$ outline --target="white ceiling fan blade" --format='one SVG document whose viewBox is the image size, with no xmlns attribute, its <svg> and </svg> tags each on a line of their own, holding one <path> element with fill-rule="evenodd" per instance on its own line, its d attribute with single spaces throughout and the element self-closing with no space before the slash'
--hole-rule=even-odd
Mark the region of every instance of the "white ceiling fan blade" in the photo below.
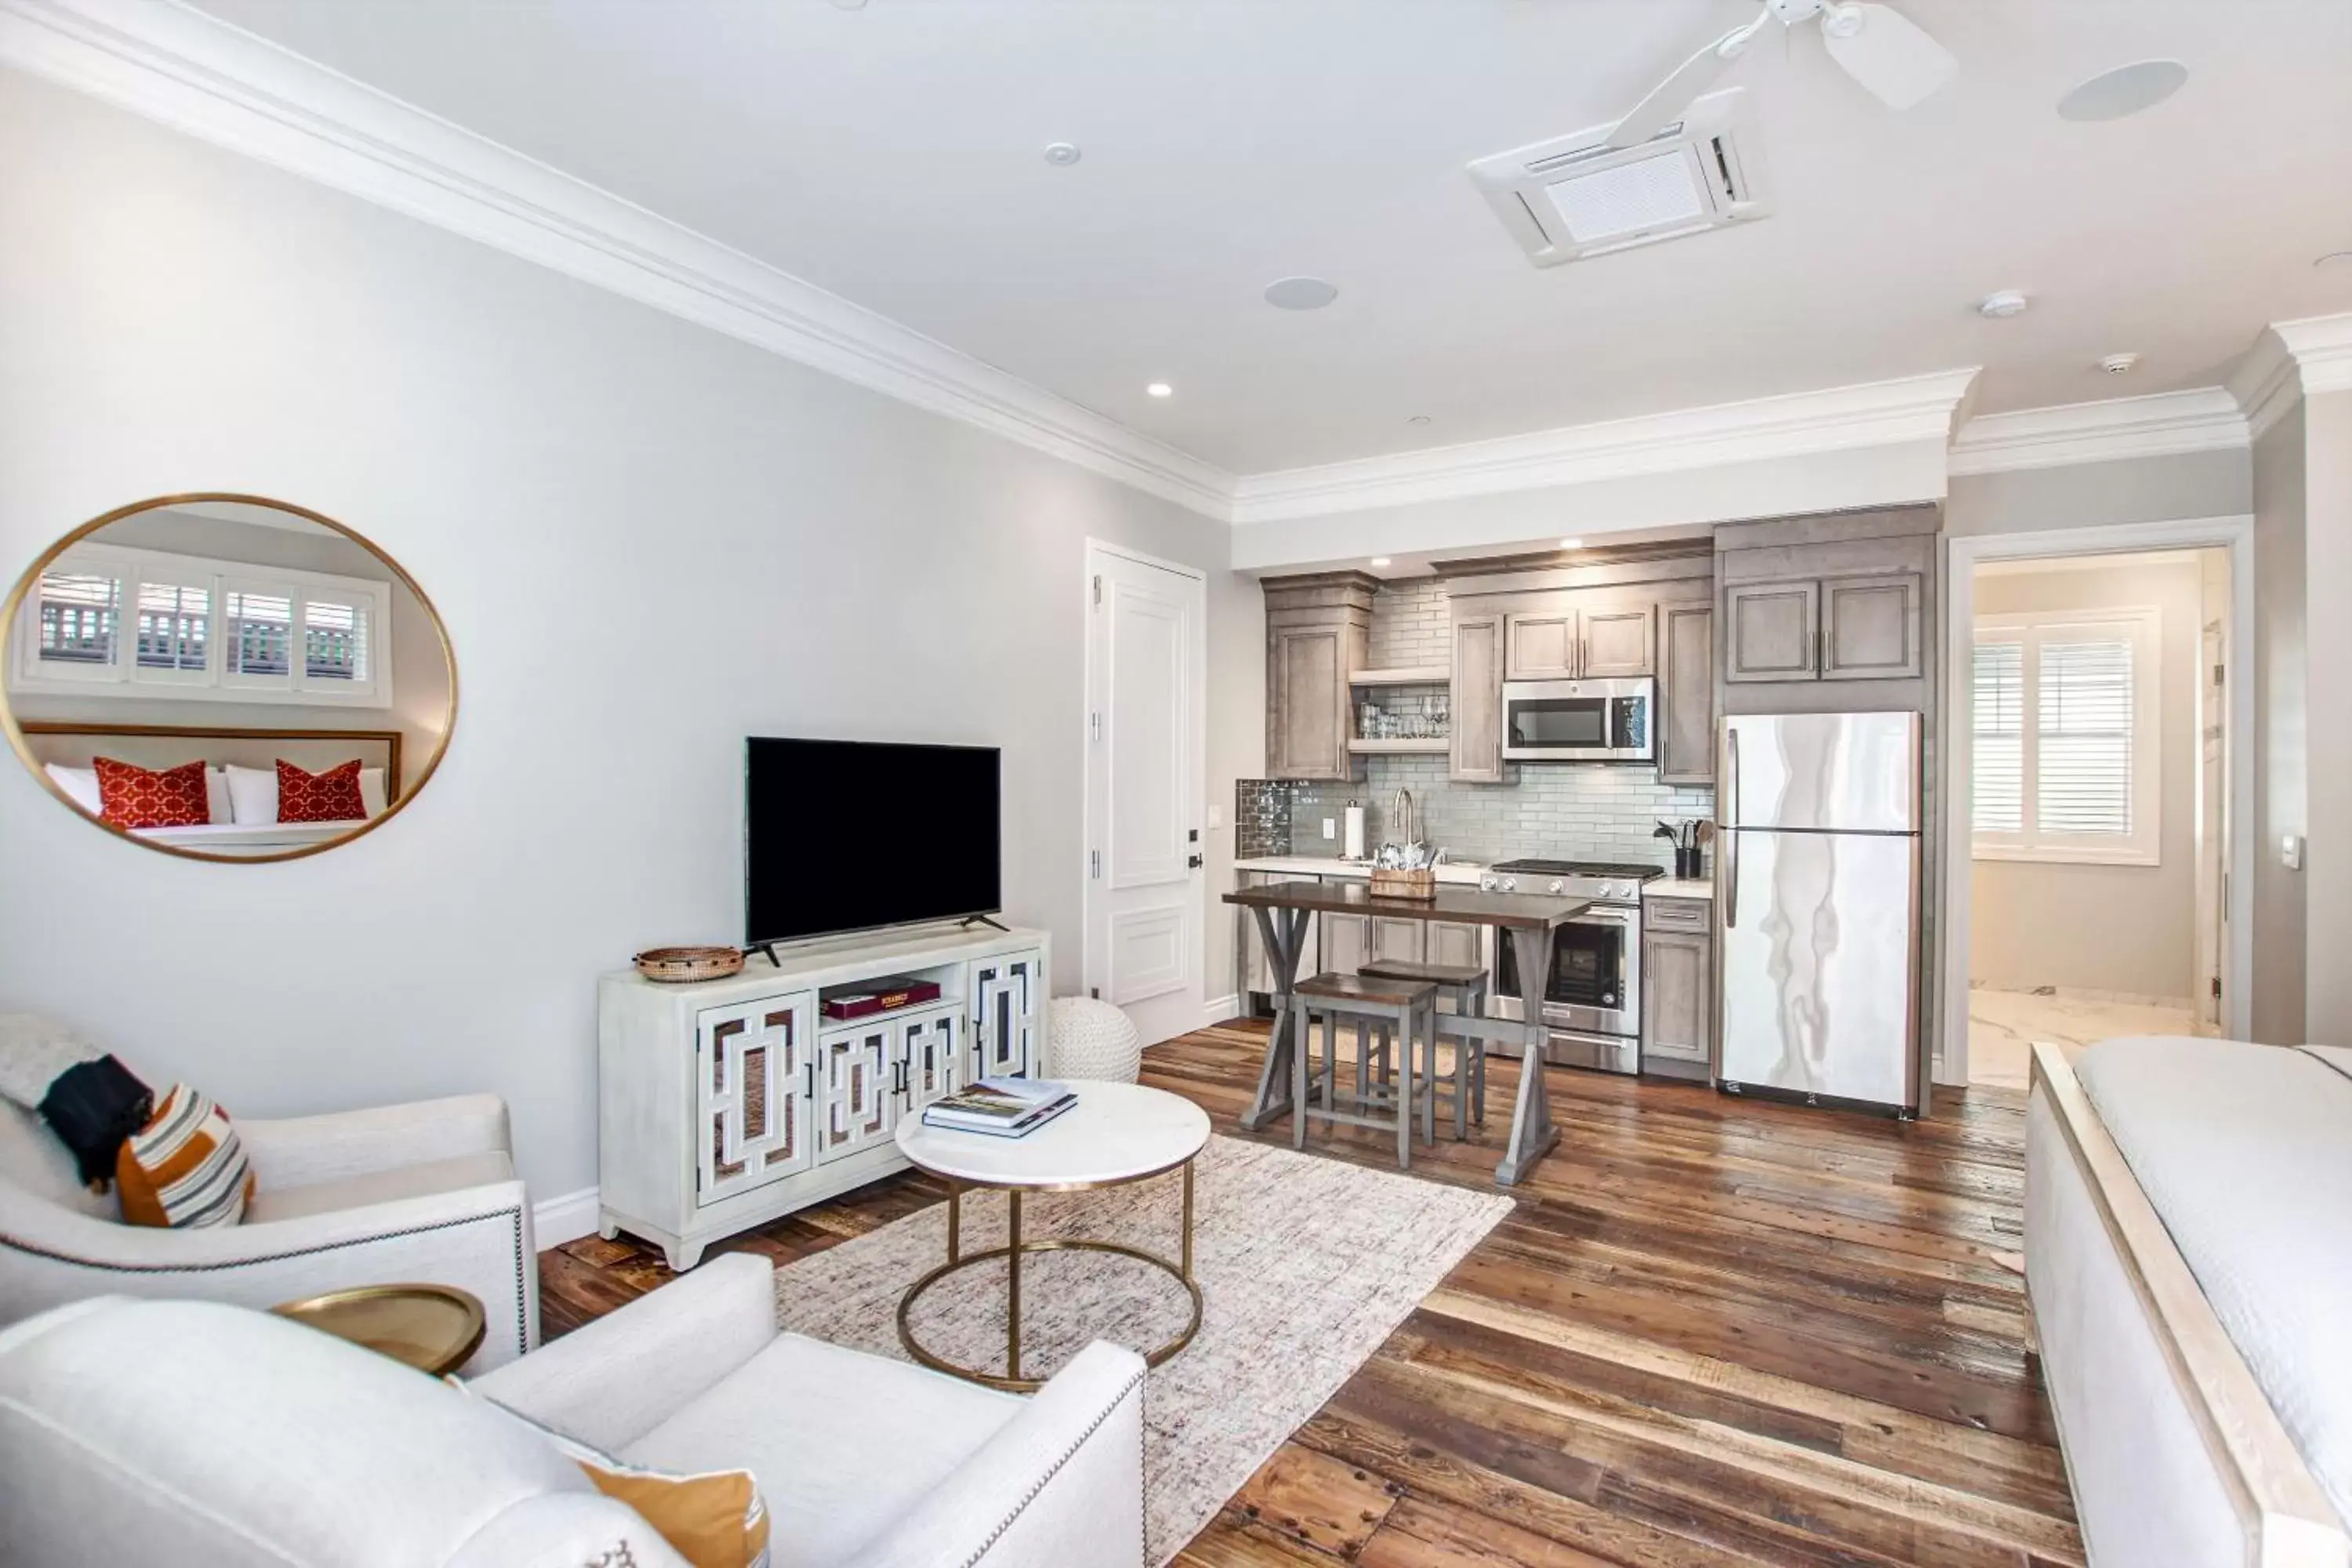
<svg viewBox="0 0 2352 1568">
<path fill-rule="evenodd" d="M 1927 99 L 1953 79 L 1960 68 L 1956 58 L 1925 31 L 1884 4 L 1854 3 L 1831 5 L 1821 17 L 1826 49 L 1836 62 L 1867 89 L 1894 110 L 1906 110 Z"/>
<path fill-rule="evenodd" d="M 1679 118 L 1702 91 L 1732 65 L 1771 15 L 1767 9 L 1751 21 L 1717 39 L 1685 61 L 1621 121 L 1606 143 L 1612 150 L 1621 150 L 1644 143 Z"/>
</svg>

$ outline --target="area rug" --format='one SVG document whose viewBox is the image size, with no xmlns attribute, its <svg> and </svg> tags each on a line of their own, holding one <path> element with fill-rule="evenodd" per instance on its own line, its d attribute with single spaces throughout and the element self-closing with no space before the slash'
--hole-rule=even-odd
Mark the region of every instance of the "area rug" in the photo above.
<svg viewBox="0 0 2352 1568">
<path fill-rule="evenodd" d="M 1146 1529 L 1151 1563 L 1170 1560 L 1514 1205 L 1507 1197 L 1216 1136 L 1196 1162 L 1195 1271 L 1204 1296 L 1203 1323 L 1191 1346 L 1150 1374 L 1145 1403 Z M 944 1202 L 780 1269 L 776 1286 L 782 1328 L 906 1361 L 894 1315 L 907 1286 L 946 1257 Z M 1179 1332 L 1188 1306 L 1180 1287 L 1154 1268 L 1114 1255 L 1066 1251 L 1024 1261 L 1024 1373 L 1047 1376 L 1096 1337 L 1145 1349 Z M 1025 1237 L 1087 1236 L 1126 1242 L 1174 1260 L 1181 1233 L 1181 1182 L 1173 1175 L 1122 1188 L 1024 1198 Z M 936 1354 L 1001 1371 L 1005 1336 L 1003 1264 L 992 1260 L 940 1282 L 919 1301 L 913 1328 Z M 970 1193 L 962 1204 L 966 1250 L 1003 1245 L 1006 1210 L 1002 1194 Z"/>
</svg>

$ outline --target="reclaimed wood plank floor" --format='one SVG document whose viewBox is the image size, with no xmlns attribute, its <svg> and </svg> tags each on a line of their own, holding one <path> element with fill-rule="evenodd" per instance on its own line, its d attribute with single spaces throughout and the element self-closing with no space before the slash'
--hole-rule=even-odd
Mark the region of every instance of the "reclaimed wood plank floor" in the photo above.
<svg viewBox="0 0 2352 1568">
<path fill-rule="evenodd" d="M 1912 1125 L 1725 1097 L 1701 1087 L 1554 1069 L 1549 1084 L 1561 1144 L 1515 1194 L 1520 1203 L 1177 1559 L 1183 1568 L 1675 1568 L 1710 1563 L 2037 1565 L 2084 1562 L 2049 1411 L 2026 1352 L 2022 1281 L 2010 1268 L 2021 1236 L 2023 1098 L 2009 1090 L 1937 1090 L 1935 1116 Z M 654 1249 L 590 1237 L 541 1255 L 544 1332 L 555 1336 L 668 1279 Z M 1144 1080 L 1195 1100 L 1229 1135 L 1253 1089 L 1265 1027 L 1236 1023 L 1195 1032 L 1147 1053 Z M 929 1179 L 908 1173 L 723 1243 L 788 1262 L 889 1222 L 945 1195 Z M 1517 1068 L 1496 1064 L 1487 1126 L 1469 1142 L 1415 1152 L 1415 1174 L 1487 1188 L 1506 1131 Z M 1311 1140 L 1311 1150 L 1374 1165 L 1392 1163 L 1392 1140 L 1343 1129 Z"/>
</svg>

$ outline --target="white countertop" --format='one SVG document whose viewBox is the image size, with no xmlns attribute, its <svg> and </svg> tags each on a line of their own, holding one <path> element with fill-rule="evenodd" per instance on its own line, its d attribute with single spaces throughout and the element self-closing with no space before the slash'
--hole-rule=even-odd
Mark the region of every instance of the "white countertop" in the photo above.
<svg viewBox="0 0 2352 1568">
<path fill-rule="evenodd" d="M 1715 889 L 1712 879 L 1663 878 L 1651 880 L 1643 885 L 1643 893 L 1644 898 L 1671 898 L 1713 900 Z"/>
<path fill-rule="evenodd" d="M 1369 880 L 1370 865 L 1328 857 L 1289 856 L 1257 858 L 1234 861 L 1234 870 L 1307 877 Z M 1475 887 L 1486 868 L 1478 862 L 1448 862 L 1436 868 L 1436 879 L 1441 883 Z"/>
</svg>

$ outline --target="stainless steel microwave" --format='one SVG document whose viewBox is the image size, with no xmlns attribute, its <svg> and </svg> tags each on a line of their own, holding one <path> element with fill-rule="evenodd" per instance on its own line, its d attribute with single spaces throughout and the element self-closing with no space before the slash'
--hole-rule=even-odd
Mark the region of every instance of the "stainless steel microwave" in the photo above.
<svg viewBox="0 0 2352 1568">
<path fill-rule="evenodd" d="M 1503 689 L 1503 758 L 1519 762 L 1654 762 L 1655 758 L 1654 717 L 1656 681 L 1651 678 L 1505 682 Z"/>
</svg>

